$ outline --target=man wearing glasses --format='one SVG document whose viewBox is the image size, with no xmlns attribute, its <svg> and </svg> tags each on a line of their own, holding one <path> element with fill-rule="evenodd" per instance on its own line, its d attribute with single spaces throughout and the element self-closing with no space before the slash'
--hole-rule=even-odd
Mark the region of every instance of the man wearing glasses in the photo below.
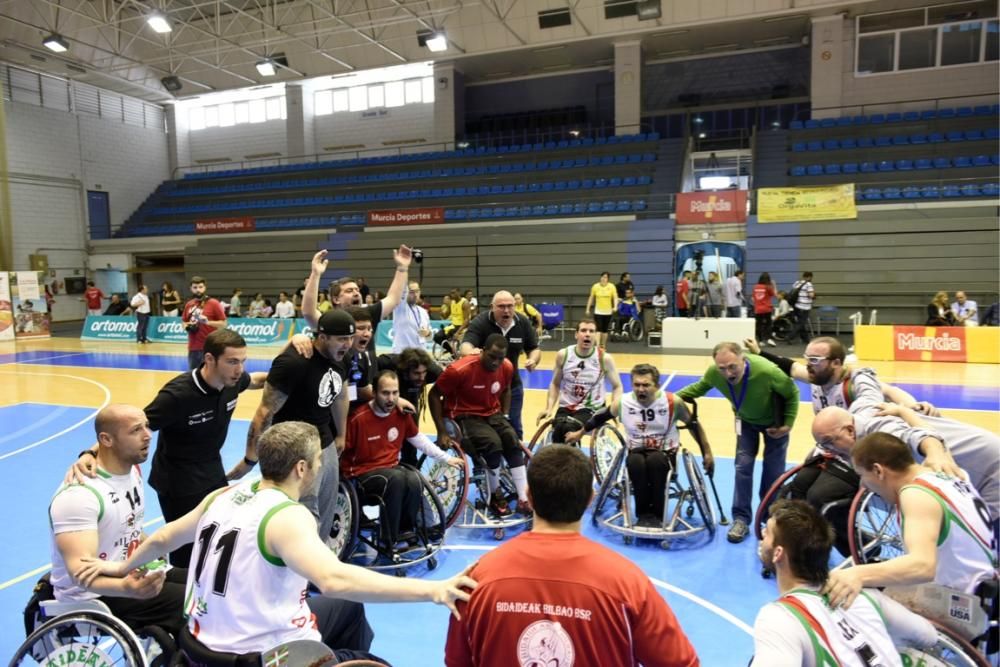
<svg viewBox="0 0 1000 667">
<path fill-rule="evenodd" d="M 693 399 L 704 395 L 714 387 L 730 401 L 735 415 L 736 448 L 734 500 L 732 510 L 734 521 L 727 537 L 731 543 L 741 542 L 748 536 L 752 514 L 753 471 L 761 435 L 764 439 L 764 460 L 759 494 L 761 498 L 785 470 L 789 433 L 797 415 L 800 393 L 794 382 L 774 364 L 757 355 L 744 355 L 740 344 L 733 342 L 718 343 L 713 352 L 714 364 L 707 369 L 702 379 L 681 389 L 676 395 L 684 399 Z"/>
</svg>

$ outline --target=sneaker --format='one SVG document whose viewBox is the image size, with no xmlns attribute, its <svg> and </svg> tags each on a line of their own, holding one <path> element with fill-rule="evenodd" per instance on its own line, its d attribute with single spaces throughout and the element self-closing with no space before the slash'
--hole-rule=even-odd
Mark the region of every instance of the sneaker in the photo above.
<svg viewBox="0 0 1000 667">
<path fill-rule="evenodd" d="M 727 538 L 730 543 L 739 543 L 745 540 L 749 533 L 749 528 L 746 522 L 741 519 L 735 519 L 732 528 L 728 531 Z"/>
<path fill-rule="evenodd" d="M 490 511 L 497 517 L 504 517 L 509 516 L 513 513 L 507 501 L 500 492 L 494 492 L 490 498 L 489 507 Z"/>
<path fill-rule="evenodd" d="M 517 500 L 517 513 L 526 518 L 533 518 L 533 510 L 528 502 L 529 501 L 525 501 Z"/>
<path fill-rule="evenodd" d="M 768 339 L 766 342 L 767 345 L 771 347 L 776 347 L 777 343 L 772 339 Z"/>
</svg>

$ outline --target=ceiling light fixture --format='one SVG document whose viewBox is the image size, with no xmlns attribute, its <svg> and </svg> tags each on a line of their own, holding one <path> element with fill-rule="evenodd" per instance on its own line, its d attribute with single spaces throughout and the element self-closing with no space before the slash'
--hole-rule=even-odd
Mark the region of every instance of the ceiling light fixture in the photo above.
<svg viewBox="0 0 1000 667">
<path fill-rule="evenodd" d="M 444 34 L 440 32 L 436 33 L 426 40 L 426 47 L 433 52 L 441 52 L 447 50 L 448 46 L 447 40 Z"/>
<path fill-rule="evenodd" d="M 162 14 L 154 13 L 147 16 L 147 23 L 154 31 L 161 34 L 172 32 L 172 26 Z"/>
<path fill-rule="evenodd" d="M 266 77 L 274 76 L 276 73 L 276 69 L 273 61 L 269 59 L 264 60 L 256 63 L 256 68 L 260 75 Z"/>
<path fill-rule="evenodd" d="M 43 45 L 52 51 L 58 53 L 62 53 L 69 50 L 69 45 L 67 41 L 58 34 L 52 34 L 43 39 Z"/>
</svg>

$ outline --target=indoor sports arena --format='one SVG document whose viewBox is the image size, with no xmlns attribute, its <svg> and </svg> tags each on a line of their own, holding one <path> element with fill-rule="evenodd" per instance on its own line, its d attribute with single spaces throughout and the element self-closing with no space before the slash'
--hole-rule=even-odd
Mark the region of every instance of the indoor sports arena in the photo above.
<svg viewBox="0 0 1000 667">
<path fill-rule="evenodd" d="M 0 558 L 0 658 L 14 665 L 384 666 L 913 667 L 1000 665 L 1000 20 L 997 0 L 571 0 L 0 0 L 0 506 L 11 545 Z"/>
</svg>

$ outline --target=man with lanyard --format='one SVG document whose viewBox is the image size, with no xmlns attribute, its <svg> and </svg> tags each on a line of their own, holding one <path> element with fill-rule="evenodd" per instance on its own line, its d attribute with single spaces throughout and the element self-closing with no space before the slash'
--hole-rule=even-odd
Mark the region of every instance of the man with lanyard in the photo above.
<svg viewBox="0 0 1000 667">
<path fill-rule="evenodd" d="M 745 356 L 738 343 L 724 342 L 716 345 L 713 351 L 714 364 L 708 368 L 702 379 L 681 389 L 676 395 L 684 399 L 698 398 L 714 388 L 730 400 L 735 416 L 736 443 L 735 484 L 732 512 L 733 524 L 727 536 L 731 543 L 742 542 L 748 534 L 752 513 L 753 471 L 761 435 L 764 439 L 764 459 L 759 494 L 761 499 L 785 470 L 789 433 L 797 415 L 799 404 L 799 392 L 795 383 L 774 364 L 756 355 Z"/>
<path fill-rule="evenodd" d="M 182 313 L 182 320 L 188 335 L 188 358 L 189 368 L 193 370 L 200 366 L 204 357 L 204 341 L 213 330 L 226 328 L 227 324 L 226 315 L 219 301 L 206 295 L 206 280 L 198 275 L 191 278 L 190 288 L 193 296 L 184 306 Z"/>
<path fill-rule="evenodd" d="M 393 311 L 392 318 L 393 333 L 392 352 L 397 354 L 408 348 L 423 348 L 426 341 L 430 340 L 432 333 L 430 326 L 428 312 L 419 303 L 421 292 L 420 283 L 410 280 L 404 298 Z"/>
<path fill-rule="evenodd" d="M 819 593 L 829 575 L 829 558 L 834 532 L 816 508 L 802 501 L 780 500 L 774 503 L 758 549 L 759 558 L 766 569 L 774 571 L 781 598 L 761 608 L 754 625 L 755 654 L 750 667 L 819 667 L 833 665 L 840 667 L 903 667 L 897 646 L 910 645 L 929 647 L 937 643 L 937 632 L 931 623 L 875 589 L 865 589 L 851 604 L 841 608 L 831 607 Z"/>
<path fill-rule="evenodd" d="M 631 369 L 632 391 L 622 396 L 618 402 L 613 400 L 610 409 L 602 410 L 586 421 L 583 428 L 565 435 L 568 442 L 578 442 L 586 431 L 590 431 L 613 419 L 618 419 L 622 425 L 628 449 L 626 464 L 634 493 L 637 525 L 643 527 L 658 527 L 664 522 L 665 489 L 669 473 L 675 466 L 676 451 L 679 446 L 678 420 L 688 425 L 702 452 L 704 469 L 710 477 L 714 472 L 714 459 L 709 442 L 700 424 L 694 420 L 683 401 L 677 399 L 674 394 L 659 389 L 660 373 L 653 365 L 639 364 Z"/>
<path fill-rule="evenodd" d="M 391 552 L 399 539 L 401 526 L 408 530 L 415 530 L 422 503 L 423 488 L 420 474 L 411 468 L 400 465 L 400 452 L 404 441 L 432 458 L 462 468 L 464 461 L 441 450 L 424 435 L 420 433 L 412 418 L 396 408 L 400 397 L 398 377 L 392 370 L 380 372 L 376 380 L 374 398 L 352 414 L 348 424 L 346 448 L 342 455 L 341 467 L 345 478 L 357 480 L 358 496 L 379 498 L 384 508 L 379 520 L 381 545 L 387 553 Z"/>
<path fill-rule="evenodd" d="M 144 410 L 150 429 L 159 433 L 148 482 L 156 492 L 165 521 L 175 520 L 194 508 L 209 492 L 228 485 L 221 454 L 239 394 L 248 389 L 262 389 L 267 376 L 263 371 L 251 374 L 245 371 L 246 341 L 237 333 L 229 329 L 218 329 L 209 334 L 204 343 L 204 361 L 199 368 L 177 376 L 162 387 L 155 398 Z M 65 481 L 86 483 L 96 476 L 97 446 L 82 452 L 76 463 L 70 470 Z M 170 554 L 170 563 L 176 567 L 188 567 L 191 549 L 186 546 Z"/>
<path fill-rule="evenodd" d="M 479 314 L 469 324 L 461 345 L 461 356 L 479 354 L 487 338 L 494 333 L 502 334 L 507 340 L 506 354 L 514 369 L 509 410 L 510 422 L 519 438 L 523 438 L 522 411 L 524 395 L 523 384 L 517 367 L 522 350 L 527 356 L 524 367 L 529 373 L 537 366 L 541 358 L 541 354 L 535 329 L 527 318 L 516 313 L 514 297 L 509 291 L 501 290 L 494 295 L 490 310 Z"/>
<path fill-rule="evenodd" d="M 506 460 L 517 491 L 518 501 L 517 511 L 523 515 L 530 514 L 530 506 L 527 499 L 527 482 L 524 455 L 519 438 L 506 415 L 511 403 L 511 383 L 516 371 L 507 357 L 508 341 L 502 334 L 494 333 L 487 338 L 479 356 L 468 355 L 447 367 L 430 391 L 429 401 L 430 411 L 438 433 L 437 443 L 446 450 L 451 444 L 451 438 L 446 432 L 444 417 L 454 419 L 463 432 L 463 445 L 468 448 L 470 454 L 477 454 L 485 461 L 490 510 L 496 515 L 501 517 L 513 514 L 500 489 L 500 472 L 501 458 Z"/>
<path fill-rule="evenodd" d="M 380 355 L 377 360 L 378 372 L 390 370 L 396 373 L 399 383 L 400 401 L 405 400 L 415 408 L 409 415 L 418 428 L 426 404 L 425 395 L 425 388 L 434 383 L 444 370 L 432 360 L 425 348 L 405 348 L 400 354 Z M 402 447 L 401 462 L 419 468 L 417 450 L 406 441 Z"/>
<path fill-rule="evenodd" d="M 393 254 L 395 266 L 395 274 L 384 299 L 374 304 L 364 305 L 358 284 L 353 278 L 347 277 L 341 278 L 330 284 L 330 299 L 334 309 L 342 309 L 354 306 L 365 307 L 371 315 L 371 320 L 375 325 L 383 319 L 389 317 L 402 300 L 404 290 L 408 280 L 408 271 L 412 258 L 411 249 L 402 244 Z M 301 307 L 302 316 L 313 330 L 322 314 L 318 308 L 318 295 L 320 279 L 328 267 L 327 250 L 320 250 L 314 256 L 311 262 L 311 271 L 304 288 Z"/>
<path fill-rule="evenodd" d="M 832 573 L 823 591 L 832 606 L 850 606 L 863 587 L 913 586 L 930 583 L 967 594 L 976 594 L 981 584 L 996 580 L 998 563 L 993 543 L 992 518 L 984 502 L 972 486 L 962 477 L 942 474 L 916 462 L 908 445 L 897 437 L 886 433 L 876 433 L 857 440 L 851 451 L 852 460 L 864 486 L 898 509 L 900 529 L 906 554 L 881 562 L 855 566 Z"/>
<path fill-rule="evenodd" d="M 612 357 L 596 345 L 596 324 L 592 318 L 584 318 L 578 322 L 575 335 L 576 343 L 557 352 L 554 364 L 553 377 L 548 389 L 546 407 L 537 417 L 536 423 L 540 423 L 554 414 L 552 428 L 552 443 L 564 443 L 566 432 L 576 430 L 605 405 L 605 378 L 612 387 L 611 401 L 613 405 L 621 399 L 622 385 Z"/>
</svg>

